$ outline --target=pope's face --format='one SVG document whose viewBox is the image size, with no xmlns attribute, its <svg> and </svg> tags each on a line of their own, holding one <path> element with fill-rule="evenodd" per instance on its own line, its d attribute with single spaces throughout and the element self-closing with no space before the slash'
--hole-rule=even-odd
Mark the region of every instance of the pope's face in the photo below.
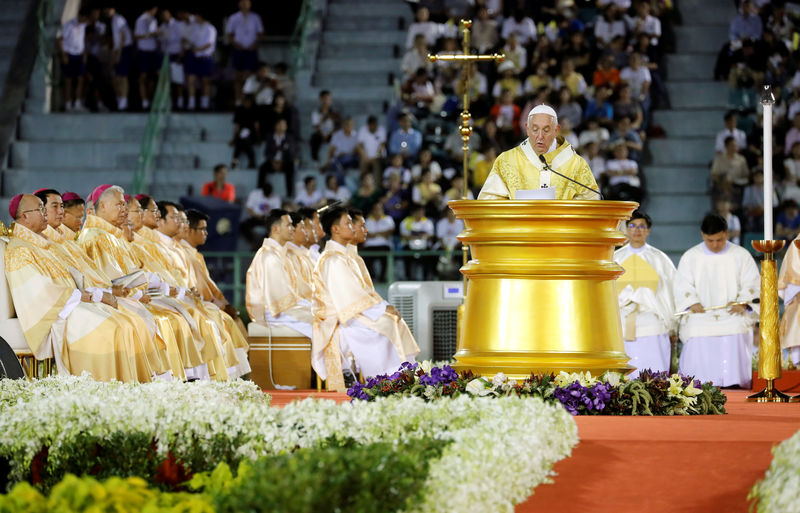
<svg viewBox="0 0 800 513">
<path fill-rule="evenodd" d="M 527 135 L 534 150 L 537 155 L 547 153 L 549 149 L 559 132 L 560 126 L 555 124 L 553 117 L 547 114 L 534 114 L 531 117 L 526 128 Z"/>
</svg>

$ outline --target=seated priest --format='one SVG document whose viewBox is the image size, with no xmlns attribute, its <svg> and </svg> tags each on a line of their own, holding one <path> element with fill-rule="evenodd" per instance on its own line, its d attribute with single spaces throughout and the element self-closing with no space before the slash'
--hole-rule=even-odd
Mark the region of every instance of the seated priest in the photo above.
<svg viewBox="0 0 800 513">
<path fill-rule="evenodd" d="M 649 369 L 658 372 L 670 370 L 671 358 L 671 345 L 670 336 L 675 328 L 673 289 L 675 266 L 666 254 L 646 243 L 653 223 L 648 215 L 636 209 L 627 225 L 628 243 L 614 253 L 614 260 L 624 268 L 625 272 L 617 281 L 625 350 L 630 359 L 629 363 L 637 369 L 628 377 L 632 379 L 638 376 L 640 370 Z"/>
<path fill-rule="evenodd" d="M 760 296 L 760 278 L 757 266 L 749 252 L 740 246 L 730 243 L 727 239 L 728 229 L 726 220 L 717 214 L 710 214 L 703 219 L 701 227 L 703 242 L 687 250 L 681 258 L 675 275 L 674 298 L 676 310 L 689 313 L 681 317 L 679 330 L 683 345 L 679 367 L 681 374 L 692 376 L 704 382 L 709 380 L 719 387 L 739 386 L 743 388 L 749 387 L 752 377 L 752 364 L 753 328 L 757 318 L 753 301 Z"/>
<path fill-rule="evenodd" d="M 800 237 L 796 237 L 787 247 L 786 253 L 781 265 L 778 281 L 779 293 L 784 301 L 785 309 L 780 326 L 781 349 L 788 349 L 790 361 L 796 366 L 800 365 L 800 298 L 798 294 L 800 290 L 800 250 L 796 247 L 795 243 Z"/>
<path fill-rule="evenodd" d="M 366 376 L 374 376 L 396 371 L 403 362 L 413 361 L 419 349 L 409 329 L 395 308 L 382 299 L 364 278 L 361 270 L 346 247 L 354 238 L 352 221 L 346 209 L 334 206 L 322 214 L 322 225 L 329 238 L 314 272 L 313 301 L 314 320 L 312 344 L 312 365 L 317 373 L 326 380 L 328 390 L 344 390 L 344 371 L 350 368 L 350 359 L 354 358 L 356 368 Z"/>
<path fill-rule="evenodd" d="M 252 321 L 268 325 L 278 325 L 290 328 L 309 338 L 312 338 L 312 322 L 311 303 L 300 296 L 298 290 L 298 279 L 287 254 L 286 244 L 294 237 L 294 229 L 289 213 L 280 209 L 272 209 L 265 220 L 268 235 L 254 257 L 246 275 L 246 305 Z"/>
<path fill-rule="evenodd" d="M 12 198 L 8 211 L 15 222 L 5 253 L 5 270 L 9 288 L 26 341 L 36 358 L 41 359 L 54 357 L 59 373 L 80 374 L 87 371 L 94 378 L 101 381 L 148 382 L 156 374 L 164 371 L 164 364 L 143 354 L 143 347 L 135 325 L 115 308 L 113 298 L 79 289 L 72 274 L 57 255 L 49 250 L 50 244 L 41 234 L 47 226 L 46 208 L 37 196 L 20 194 Z"/>
<path fill-rule="evenodd" d="M 478 200 L 516 199 L 518 190 L 554 189 L 554 199 L 563 200 L 594 200 L 599 198 L 598 187 L 588 164 L 559 133 L 560 127 L 555 109 L 547 105 L 541 104 L 533 108 L 529 113 L 526 124 L 527 138 L 519 145 L 500 154 L 495 160 L 491 170 L 478 196 Z M 547 169 L 547 166 L 574 181 L 569 180 Z"/>
</svg>

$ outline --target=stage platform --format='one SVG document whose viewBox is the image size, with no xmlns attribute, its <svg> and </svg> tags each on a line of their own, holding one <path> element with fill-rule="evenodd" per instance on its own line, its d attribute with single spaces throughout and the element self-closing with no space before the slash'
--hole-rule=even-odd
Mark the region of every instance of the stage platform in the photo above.
<svg viewBox="0 0 800 513">
<path fill-rule="evenodd" d="M 571 457 L 556 464 L 554 483 L 539 486 L 528 501 L 517 506 L 516 513 L 555 511 L 562 513 L 649 512 L 744 513 L 748 511 L 747 493 L 756 480 L 762 477 L 770 462 L 772 447 L 800 429 L 800 404 L 764 404 L 746 403 L 745 398 L 752 391 L 726 391 L 728 414 L 723 416 L 653 417 L 576 416 L 581 441 Z M 349 400 L 346 394 L 310 391 L 271 391 L 274 406 L 281 406 L 308 397 L 328 398 L 341 402 Z"/>
</svg>

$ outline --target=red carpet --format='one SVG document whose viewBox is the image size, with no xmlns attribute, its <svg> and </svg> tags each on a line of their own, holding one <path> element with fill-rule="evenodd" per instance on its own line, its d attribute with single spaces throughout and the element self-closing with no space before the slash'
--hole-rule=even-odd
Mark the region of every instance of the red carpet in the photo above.
<svg viewBox="0 0 800 513">
<path fill-rule="evenodd" d="M 554 484 L 539 486 L 529 500 L 516 508 L 516 513 L 545 511 L 572 512 L 703 512 L 748 512 L 747 493 L 754 483 L 762 477 L 771 460 L 771 448 L 800 429 L 800 404 L 760 404 L 744 402 L 750 391 L 728 391 L 728 416 L 666 417 L 576 417 L 581 441 L 571 457 L 556 464 Z"/>
<path fill-rule="evenodd" d="M 800 404 L 768 404 L 746 403 L 745 398 L 752 391 L 728 391 L 727 416 L 665 417 L 576 417 L 581 441 L 571 457 L 556 464 L 554 484 L 540 485 L 530 499 L 516 508 L 517 513 L 544 512 L 575 513 L 664 512 L 731 513 L 748 511 L 747 493 L 754 483 L 762 477 L 771 460 L 771 447 L 800 430 Z M 309 391 L 270 391 L 275 407 L 311 396 L 344 402 L 350 399 L 344 394 Z"/>
</svg>

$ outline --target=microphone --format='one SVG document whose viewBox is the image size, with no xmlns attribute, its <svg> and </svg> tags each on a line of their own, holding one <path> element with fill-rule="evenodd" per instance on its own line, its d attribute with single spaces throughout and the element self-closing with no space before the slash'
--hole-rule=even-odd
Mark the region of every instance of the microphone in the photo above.
<svg viewBox="0 0 800 513">
<path fill-rule="evenodd" d="M 574 183 L 597 194 L 600 200 L 604 200 L 602 193 L 590 187 L 567 176 L 559 172 L 554 170 L 547 162 L 543 154 L 539 154 L 539 158 L 542 163 L 544 168 L 552 172 L 561 177 Z"/>
</svg>

